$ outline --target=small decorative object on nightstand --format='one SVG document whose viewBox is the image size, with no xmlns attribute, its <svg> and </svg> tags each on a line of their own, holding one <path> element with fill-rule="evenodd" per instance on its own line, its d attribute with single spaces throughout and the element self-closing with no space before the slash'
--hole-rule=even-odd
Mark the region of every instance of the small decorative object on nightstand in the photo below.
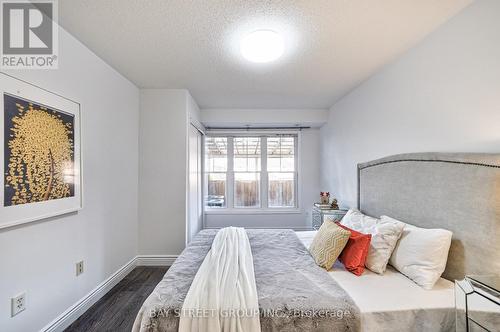
<svg viewBox="0 0 500 332">
<path fill-rule="evenodd" d="M 329 192 L 320 192 L 320 204 L 329 204 L 329 200 L 330 194 Z"/>
<path fill-rule="evenodd" d="M 468 331 L 472 332 L 479 331 L 500 331 L 500 275 L 492 276 L 466 276 L 464 280 L 455 282 L 456 325 L 456 332 Z"/>
<path fill-rule="evenodd" d="M 337 210 L 339 209 L 338 202 L 336 198 L 333 198 L 331 205 L 330 204 L 331 209 Z"/>
<path fill-rule="evenodd" d="M 332 209 L 329 204 L 324 205 L 317 203 L 315 203 L 312 210 L 312 228 L 317 231 L 325 220 L 340 221 L 344 216 L 347 212 L 347 210 L 337 209 Z"/>
</svg>

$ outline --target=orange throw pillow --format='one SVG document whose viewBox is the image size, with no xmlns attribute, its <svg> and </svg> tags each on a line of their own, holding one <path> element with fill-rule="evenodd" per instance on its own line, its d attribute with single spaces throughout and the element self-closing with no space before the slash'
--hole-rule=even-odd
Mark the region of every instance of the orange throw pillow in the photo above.
<svg viewBox="0 0 500 332">
<path fill-rule="evenodd" d="M 351 234 L 347 243 L 339 257 L 339 261 L 344 265 L 346 269 L 356 275 L 360 276 L 364 272 L 366 259 L 370 245 L 371 239 L 371 234 L 364 234 L 351 229 L 337 222 L 337 225 L 351 232 Z"/>
</svg>

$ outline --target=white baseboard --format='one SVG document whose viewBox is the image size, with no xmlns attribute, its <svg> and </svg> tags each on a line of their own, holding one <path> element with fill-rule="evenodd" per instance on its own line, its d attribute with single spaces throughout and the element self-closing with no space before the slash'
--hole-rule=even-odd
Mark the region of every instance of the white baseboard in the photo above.
<svg viewBox="0 0 500 332">
<path fill-rule="evenodd" d="M 140 256 L 136 256 L 137 264 L 137 266 L 171 266 L 175 260 L 178 256 L 179 255 L 138 255 Z"/>
<path fill-rule="evenodd" d="M 176 255 L 140 255 L 133 258 L 90 292 L 78 301 L 54 320 L 43 328 L 40 330 L 44 332 L 61 332 L 75 321 L 88 309 L 108 292 L 137 266 L 171 266 L 178 256 Z"/>
<path fill-rule="evenodd" d="M 58 317 L 41 330 L 45 332 L 57 332 L 62 331 L 70 325 L 113 287 L 135 268 L 136 264 L 136 258 L 134 258 L 127 263 L 114 273 L 107 279 L 95 288 Z"/>
</svg>

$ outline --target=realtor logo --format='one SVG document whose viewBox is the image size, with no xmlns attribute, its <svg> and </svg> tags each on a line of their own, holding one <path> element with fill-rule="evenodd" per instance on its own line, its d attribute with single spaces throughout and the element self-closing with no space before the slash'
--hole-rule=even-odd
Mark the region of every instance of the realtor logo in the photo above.
<svg viewBox="0 0 500 332">
<path fill-rule="evenodd" d="M 48 0 L 44 1 L 26 1 L 5 0 L 1 1 L 2 33 L 2 50 L 1 69 L 53 69 L 57 68 L 57 25 L 55 21 L 57 10 L 55 1 Z"/>
</svg>

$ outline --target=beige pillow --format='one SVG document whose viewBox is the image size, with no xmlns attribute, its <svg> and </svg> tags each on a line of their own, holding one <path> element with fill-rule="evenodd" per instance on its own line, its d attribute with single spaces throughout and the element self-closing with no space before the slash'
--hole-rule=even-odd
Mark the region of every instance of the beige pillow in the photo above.
<svg viewBox="0 0 500 332">
<path fill-rule="evenodd" d="M 340 227 L 333 222 L 329 221 L 325 221 L 320 228 L 314 238 L 309 249 L 309 250 L 317 265 L 326 269 L 326 270 L 330 270 L 347 243 L 351 233 L 351 232 Z"/>
</svg>

